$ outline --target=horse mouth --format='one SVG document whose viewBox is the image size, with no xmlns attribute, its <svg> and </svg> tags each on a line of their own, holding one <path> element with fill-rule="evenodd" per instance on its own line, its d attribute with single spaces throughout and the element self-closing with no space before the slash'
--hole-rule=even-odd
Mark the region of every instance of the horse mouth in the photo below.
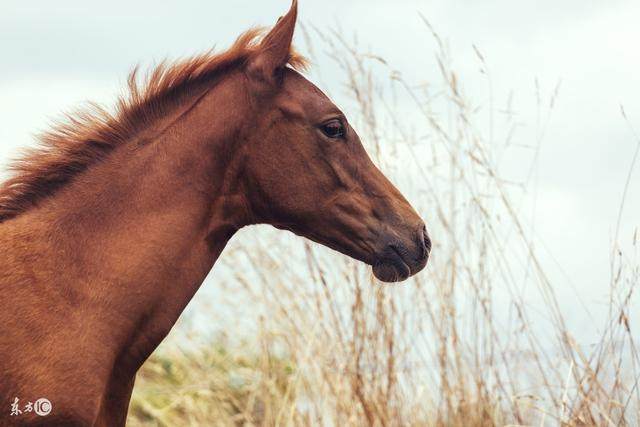
<svg viewBox="0 0 640 427">
<path fill-rule="evenodd" d="M 372 270 L 375 277 L 382 282 L 390 283 L 403 281 L 410 277 L 412 273 L 411 268 L 404 261 L 400 253 L 395 247 L 391 247 L 392 251 L 387 251 L 384 257 L 379 260 L 372 265 Z"/>
</svg>

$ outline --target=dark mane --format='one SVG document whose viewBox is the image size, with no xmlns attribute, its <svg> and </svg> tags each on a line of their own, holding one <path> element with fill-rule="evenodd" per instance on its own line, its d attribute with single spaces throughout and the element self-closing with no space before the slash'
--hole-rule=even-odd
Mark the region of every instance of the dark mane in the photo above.
<svg viewBox="0 0 640 427">
<path fill-rule="evenodd" d="M 66 115 L 64 120 L 39 137 L 39 146 L 26 152 L 24 156 L 11 164 L 9 168 L 13 176 L 0 185 L 0 223 L 25 211 L 56 191 L 80 173 L 103 158 L 116 147 L 130 139 L 142 126 L 161 116 L 176 98 L 194 85 L 211 80 L 225 72 L 243 65 L 259 45 L 262 31 L 258 29 L 252 29 L 241 35 L 229 50 L 216 54 L 211 52 L 173 63 L 164 62 L 154 68 L 140 85 L 136 67 L 130 74 L 128 80 L 128 93 L 118 98 L 113 113 L 94 103 L 73 114 Z M 295 68 L 303 68 L 306 63 L 304 58 L 292 52 L 288 63 Z"/>
</svg>

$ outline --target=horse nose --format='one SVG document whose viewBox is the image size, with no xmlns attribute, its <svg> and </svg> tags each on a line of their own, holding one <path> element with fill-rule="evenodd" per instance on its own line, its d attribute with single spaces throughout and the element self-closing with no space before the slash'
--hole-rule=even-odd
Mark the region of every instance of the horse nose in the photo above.
<svg viewBox="0 0 640 427">
<path fill-rule="evenodd" d="M 428 259 L 431 249 L 432 245 L 431 240 L 426 229 L 426 225 L 423 224 L 418 234 L 418 245 L 420 249 L 420 257 L 419 261 L 424 262 Z"/>
</svg>

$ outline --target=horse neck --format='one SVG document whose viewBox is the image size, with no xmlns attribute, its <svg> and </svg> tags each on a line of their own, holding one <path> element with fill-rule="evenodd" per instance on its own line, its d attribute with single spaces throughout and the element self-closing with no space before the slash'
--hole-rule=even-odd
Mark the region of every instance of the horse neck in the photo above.
<svg viewBox="0 0 640 427">
<path fill-rule="evenodd" d="M 90 325 L 101 340 L 126 351 L 115 350 L 125 363 L 134 367 L 146 358 L 169 330 L 204 279 L 233 233 L 246 222 L 241 184 L 241 161 L 236 146 L 247 106 L 242 104 L 243 79 L 230 75 L 211 89 L 189 99 L 166 118 L 145 130 L 143 138 L 136 138 L 116 149 L 102 162 L 92 167 L 55 195 L 29 218 L 32 229 L 37 222 L 45 229 L 55 255 L 56 270 L 64 269 L 64 282 L 56 285 L 68 288 L 68 295 L 75 295 L 74 308 L 94 311 L 85 319 L 98 319 L 103 325 Z"/>
</svg>

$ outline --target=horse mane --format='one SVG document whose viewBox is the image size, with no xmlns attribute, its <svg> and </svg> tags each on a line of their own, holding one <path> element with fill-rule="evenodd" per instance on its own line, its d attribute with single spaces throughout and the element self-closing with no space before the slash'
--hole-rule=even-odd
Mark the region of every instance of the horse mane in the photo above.
<svg viewBox="0 0 640 427">
<path fill-rule="evenodd" d="M 14 217 L 34 206 L 44 198 L 51 195 L 76 176 L 104 158 L 114 149 L 128 140 L 145 125 L 160 117 L 184 94 L 192 87 L 212 80 L 229 70 L 243 65 L 259 46 L 264 32 L 260 29 L 251 29 L 240 36 L 228 50 L 215 54 L 211 51 L 197 56 L 171 63 L 164 61 L 152 69 L 140 83 L 138 76 L 138 66 L 133 69 L 128 78 L 128 92 L 117 99 L 113 113 L 95 103 L 90 103 L 84 108 L 74 113 L 65 115 L 64 119 L 54 124 L 52 128 L 38 137 L 38 146 L 25 152 L 23 156 L 8 166 L 13 175 L 0 186 L 0 222 Z M 288 63 L 293 67 L 299 69 L 306 67 L 306 59 L 292 51 Z"/>
</svg>

